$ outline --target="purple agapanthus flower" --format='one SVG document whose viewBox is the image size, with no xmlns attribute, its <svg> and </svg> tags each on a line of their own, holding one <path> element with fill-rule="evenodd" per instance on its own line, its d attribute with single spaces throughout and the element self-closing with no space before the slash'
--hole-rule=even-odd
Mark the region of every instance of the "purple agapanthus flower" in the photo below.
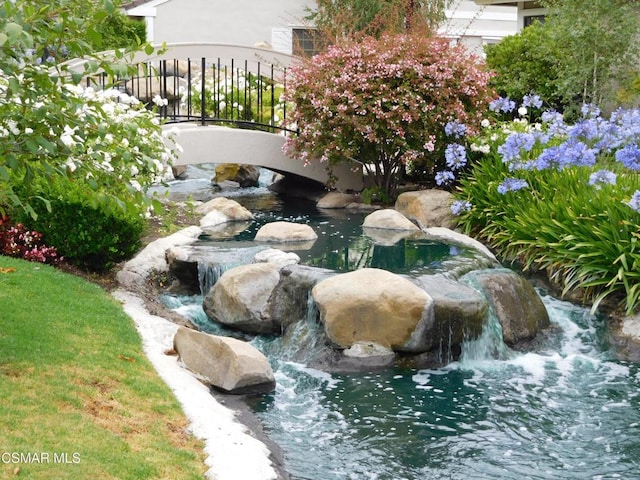
<svg viewBox="0 0 640 480">
<path fill-rule="evenodd" d="M 513 133 L 508 136 L 503 144 L 498 147 L 497 151 L 502 157 L 503 163 L 510 163 L 519 161 L 521 157 L 522 152 L 528 152 L 532 150 L 536 141 L 535 135 L 528 133 Z"/>
<path fill-rule="evenodd" d="M 542 122 L 546 124 L 548 132 L 551 136 L 557 135 L 561 135 L 565 134 L 569 127 L 564 123 L 563 114 L 553 110 L 549 110 L 542 113 L 541 118 Z"/>
<path fill-rule="evenodd" d="M 599 116 L 601 112 L 599 108 L 596 105 L 592 104 L 584 104 L 581 108 L 581 112 L 584 117 L 590 117 L 594 118 Z"/>
<path fill-rule="evenodd" d="M 436 173 L 435 178 L 436 184 L 439 186 L 444 185 L 448 185 L 454 181 L 455 179 L 455 175 L 450 171 L 445 171 L 447 170 L 443 171 L 440 171 Z"/>
<path fill-rule="evenodd" d="M 627 204 L 630 207 L 637 212 L 640 213 L 640 190 L 636 190 L 633 195 L 631 199 Z"/>
<path fill-rule="evenodd" d="M 473 205 L 469 202 L 464 200 L 455 200 L 451 206 L 451 211 L 453 215 L 458 216 L 462 214 L 463 212 L 470 211 Z"/>
<path fill-rule="evenodd" d="M 498 112 L 508 113 L 513 111 L 516 107 L 516 103 L 507 97 L 501 97 L 490 102 L 489 108 L 491 111 Z"/>
<path fill-rule="evenodd" d="M 636 144 L 629 144 L 624 147 L 616 152 L 615 157 L 618 162 L 622 163 L 625 167 L 635 171 L 640 171 L 640 147 Z"/>
<path fill-rule="evenodd" d="M 600 123 L 597 119 L 593 118 L 589 118 L 578 122 L 569 129 L 569 135 L 571 138 L 591 140 L 596 139 L 599 135 L 599 129 Z"/>
<path fill-rule="evenodd" d="M 515 178 L 511 177 L 505 179 L 498 187 L 498 192 L 503 195 L 510 191 L 516 191 L 522 189 L 528 188 L 528 183 L 523 179 Z"/>
<path fill-rule="evenodd" d="M 462 124 L 458 120 L 454 120 L 449 122 L 445 125 L 445 134 L 448 136 L 452 136 L 455 138 L 459 138 L 464 136 L 467 130 L 466 125 Z"/>
<path fill-rule="evenodd" d="M 603 169 L 595 172 L 591 174 L 589 180 L 588 184 L 594 186 L 599 186 L 602 184 L 609 184 L 616 185 L 617 175 L 613 172 L 609 170 Z"/>
<path fill-rule="evenodd" d="M 530 107 L 537 108 L 541 108 L 543 104 L 542 100 L 541 100 L 540 96 L 533 94 L 529 94 L 524 96 L 522 102 L 522 106 L 532 108 Z"/>
<path fill-rule="evenodd" d="M 539 157 L 535 160 L 536 169 L 541 170 L 551 168 L 555 168 L 559 170 L 573 166 L 593 166 L 596 162 L 596 152 L 583 143 L 574 139 L 570 139 L 558 146 L 550 147 L 544 150 Z"/>
<path fill-rule="evenodd" d="M 445 154 L 445 158 L 447 166 L 452 170 L 456 170 L 465 166 L 467 162 L 466 153 L 465 147 L 459 144 L 450 144 L 446 146 Z"/>
</svg>

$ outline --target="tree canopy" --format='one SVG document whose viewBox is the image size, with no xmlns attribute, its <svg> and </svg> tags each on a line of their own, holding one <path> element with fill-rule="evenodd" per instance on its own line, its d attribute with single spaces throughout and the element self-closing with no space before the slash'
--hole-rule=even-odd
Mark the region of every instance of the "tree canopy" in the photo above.
<svg viewBox="0 0 640 480">
<path fill-rule="evenodd" d="M 540 95 L 547 105 L 562 109 L 570 116 L 577 116 L 582 104 L 595 104 L 605 108 L 622 99 L 633 103 L 634 81 L 640 74 L 639 62 L 640 10 L 636 3 L 626 0 L 595 0 L 588 2 L 577 0 L 543 0 L 549 11 L 544 23 L 535 23 L 513 36 L 507 37 L 497 44 L 487 47 L 487 64 L 499 74 L 492 83 L 500 93 L 517 99 L 528 93 L 534 92 Z M 621 91 L 627 94 L 624 99 L 621 95 Z"/>
<path fill-rule="evenodd" d="M 370 36 L 379 37 L 383 32 L 390 33 L 406 33 L 410 31 L 425 31 L 434 30 L 445 17 L 445 9 L 453 0 L 318 0 L 316 9 L 310 12 L 308 19 L 312 21 L 329 43 L 334 43 L 342 39 L 357 36 Z"/>
</svg>

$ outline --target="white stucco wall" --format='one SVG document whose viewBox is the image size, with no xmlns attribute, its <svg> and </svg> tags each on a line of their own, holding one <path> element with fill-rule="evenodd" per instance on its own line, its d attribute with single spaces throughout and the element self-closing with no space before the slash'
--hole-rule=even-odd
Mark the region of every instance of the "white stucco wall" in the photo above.
<svg viewBox="0 0 640 480">
<path fill-rule="evenodd" d="M 497 6 L 487 5 L 479 5 L 472 0 L 455 0 L 447 11 L 447 19 L 439 29 L 440 33 L 465 45 L 475 54 L 483 55 L 483 46 L 489 43 L 495 43 L 506 36 L 517 33 L 517 7 L 502 5 Z"/>
<path fill-rule="evenodd" d="M 154 0 L 128 11 L 129 15 L 147 17 L 148 40 L 158 43 L 197 42 L 213 42 L 252 46 L 261 43 L 272 45 L 272 30 L 303 26 L 307 15 L 306 7 L 315 4 L 311 1 L 302 0 Z"/>
<path fill-rule="evenodd" d="M 204 42 L 226 43 L 249 46 L 261 45 L 270 47 L 282 52 L 291 53 L 291 29 L 308 25 L 305 19 L 309 10 L 315 8 L 315 0 L 151 0 L 127 11 L 129 15 L 145 17 L 147 22 L 148 40 L 155 43 Z M 472 0 L 454 0 L 447 12 L 448 18 L 440 28 L 440 32 L 475 49 L 476 53 L 482 54 L 482 46 L 516 32 L 517 22 L 517 7 L 503 6 L 479 5 Z"/>
</svg>

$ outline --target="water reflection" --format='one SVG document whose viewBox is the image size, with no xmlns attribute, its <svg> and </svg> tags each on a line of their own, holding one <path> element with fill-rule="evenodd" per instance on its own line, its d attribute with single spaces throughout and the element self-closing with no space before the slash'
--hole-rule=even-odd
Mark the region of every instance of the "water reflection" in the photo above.
<svg viewBox="0 0 640 480">
<path fill-rule="evenodd" d="M 467 262 L 480 256 L 474 250 L 459 246 L 455 246 L 427 238 L 422 232 L 410 232 L 386 231 L 379 229 L 368 229 L 365 233 L 362 226 L 366 213 L 341 210 L 318 210 L 313 202 L 300 200 L 292 203 L 279 204 L 275 210 L 252 210 L 256 219 L 241 230 L 224 237 L 208 231 L 201 237 L 199 245 L 207 245 L 213 248 L 227 246 L 229 241 L 239 248 L 251 246 L 256 233 L 264 224 L 277 221 L 285 221 L 310 225 L 318 235 L 318 240 L 301 248 L 296 243 L 275 245 L 275 247 L 287 251 L 293 251 L 300 256 L 302 264 L 344 272 L 367 267 L 384 269 L 395 273 L 412 274 L 417 275 L 439 273 L 455 268 L 457 264 Z M 267 206 L 271 208 L 275 206 L 272 201 L 260 201 L 255 195 L 248 204 L 243 199 L 242 203 L 245 208 Z"/>
</svg>

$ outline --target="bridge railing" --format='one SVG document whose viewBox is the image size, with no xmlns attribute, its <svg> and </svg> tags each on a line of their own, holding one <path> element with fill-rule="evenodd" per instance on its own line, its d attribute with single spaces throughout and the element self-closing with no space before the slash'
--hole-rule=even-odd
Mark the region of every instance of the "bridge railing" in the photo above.
<svg viewBox="0 0 640 480">
<path fill-rule="evenodd" d="M 131 61 L 134 68 L 124 76 L 114 79 L 103 74 L 86 79 L 87 85 L 102 86 L 113 83 L 116 87 L 146 103 L 157 102 L 159 115 L 168 122 L 197 122 L 203 125 L 222 125 L 285 134 L 294 132 L 295 128 L 286 117 L 291 108 L 281 98 L 286 86 L 286 69 L 294 57 L 265 49 L 216 44 L 178 44 L 169 46 L 163 53 L 150 56 L 140 54 Z"/>
</svg>

